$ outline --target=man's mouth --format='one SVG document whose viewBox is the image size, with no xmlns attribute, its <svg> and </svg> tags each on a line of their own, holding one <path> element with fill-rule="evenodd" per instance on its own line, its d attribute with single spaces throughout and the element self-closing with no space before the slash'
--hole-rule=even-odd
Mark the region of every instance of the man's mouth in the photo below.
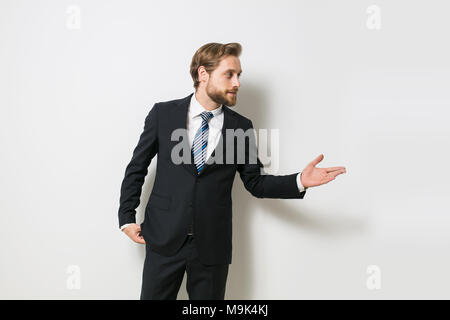
<svg viewBox="0 0 450 320">
<path fill-rule="evenodd" d="M 227 93 L 233 96 L 237 95 L 236 94 L 236 92 L 229 92 Z"/>
</svg>

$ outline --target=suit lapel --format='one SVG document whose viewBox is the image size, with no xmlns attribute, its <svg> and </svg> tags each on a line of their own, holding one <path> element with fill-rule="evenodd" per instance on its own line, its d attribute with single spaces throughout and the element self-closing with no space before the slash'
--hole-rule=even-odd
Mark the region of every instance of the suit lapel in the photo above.
<svg viewBox="0 0 450 320">
<path fill-rule="evenodd" d="M 189 152 L 190 164 L 183 161 L 180 165 L 193 175 L 197 177 L 197 171 L 193 159 L 192 153 L 190 150 L 188 138 L 187 133 L 187 123 L 188 109 L 191 98 L 194 93 L 192 93 L 184 98 L 178 101 L 176 107 L 172 111 L 170 116 L 172 127 L 171 125 L 170 133 L 177 129 L 183 129 L 183 135 L 181 140 L 175 141 L 170 141 L 170 151 L 176 145 L 181 142 L 182 148 L 180 152 L 180 156 L 184 159 L 184 152 L 185 150 Z"/>
<path fill-rule="evenodd" d="M 172 132 L 176 129 L 180 128 L 184 129 L 184 134 L 182 140 L 183 148 L 180 155 L 183 156 L 183 151 L 188 149 L 190 156 L 190 163 L 186 163 L 182 162 L 181 165 L 194 176 L 198 176 L 202 175 L 207 171 L 211 170 L 219 164 L 215 163 L 208 164 L 208 159 L 199 175 L 197 172 L 192 153 L 190 149 L 187 134 L 187 119 L 190 101 L 192 96 L 195 93 L 192 93 L 179 101 L 177 106 L 173 110 L 171 116 L 173 120 Z M 210 157 L 214 157 L 218 147 L 223 147 L 223 159 L 222 163 L 225 163 L 226 157 L 226 129 L 235 129 L 237 120 L 236 116 L 233 113 L 225 104 L 222 107 L 224 118 L 223 126 L 221 132 L 221 136 L 218 144 L 213 151 Z M 179 142 L 175 141 L 171 146 L 171 148 Z"/>
</svg>

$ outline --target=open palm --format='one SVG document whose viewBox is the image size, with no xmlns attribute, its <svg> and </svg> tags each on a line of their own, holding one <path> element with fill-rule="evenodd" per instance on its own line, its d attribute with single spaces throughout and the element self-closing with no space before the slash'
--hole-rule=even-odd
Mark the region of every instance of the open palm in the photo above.
<svg viewBox="0 0 450 320">
<path fill-rule="evenodd" d="M 322 185 L 334 180 L 337 175 L 344 173 L 346 173 L 346 168 L 341 166 L 337 167 L 323 168 L 319 168 L 315 167 L 324 157 L 322 153 L 319 156 L 307 165 L 301 174 L 301 182 L 304 187 L 312 187 Z"/>
</svg>

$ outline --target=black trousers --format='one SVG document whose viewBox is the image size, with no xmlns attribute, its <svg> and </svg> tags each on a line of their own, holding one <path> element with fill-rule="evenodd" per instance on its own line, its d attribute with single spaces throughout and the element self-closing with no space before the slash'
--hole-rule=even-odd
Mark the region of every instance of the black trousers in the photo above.
<svg viewBox="0 0 450 320">
<path fill-rule="evenodd" d="M 174 255 L 169 257 L 163 256 L 153 251 L 146 245 L 146 254 L 143 271 L 141 296 L 140 300 L 176 300 L 185 272 L 187 275 L 186 287 L 190 300 L 224 300 L 228 269 L 229 265 L 204 265 L 198 259 L 198 254 L 195 245 L 195 235 L 187 235 L 185 242 L 179 251 Z"/>
</svg>

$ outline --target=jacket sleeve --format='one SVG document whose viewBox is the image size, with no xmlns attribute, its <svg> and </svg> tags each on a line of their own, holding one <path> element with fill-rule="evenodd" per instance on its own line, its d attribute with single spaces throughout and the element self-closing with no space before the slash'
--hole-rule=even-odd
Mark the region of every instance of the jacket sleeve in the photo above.
<svg viewBox="0 0 450 320">
<path fill-rule="evenodd" d="M 119 212 L 118 210 L 119 220 L 119 227 L 127 223 L 135 223 L 136 208 L 139 206 L 142 187 L 152 159 L 158 151 L 158 103 L 155 103 L 146 118 L 143 131 L 140 136 L 138 143 L 134 150 L 131 161 L 129 163 L 126 168 L 124 177 L 121 186 Z"/>
<path fill-rule="evenodd" d="M 252 123 L 249 119 L 244 128 L 244 131 L 251 129 L 251 140 L 247 134 L 245 137 L 245 161 L 238 162 L 237 169 L 245 187 L 252 195 L 258 198 L 272 198 L 287 199 L 296 198 L 303 199 L 306 192 L 306 190 L 300 192 L 296 179 L 299 172 L 287 175 L 271 175 L 265 174 L 263 166 L 257 154 L 257 147 Z M 253 159 L 256 159 L 256 164 Z"/>
</svg>

